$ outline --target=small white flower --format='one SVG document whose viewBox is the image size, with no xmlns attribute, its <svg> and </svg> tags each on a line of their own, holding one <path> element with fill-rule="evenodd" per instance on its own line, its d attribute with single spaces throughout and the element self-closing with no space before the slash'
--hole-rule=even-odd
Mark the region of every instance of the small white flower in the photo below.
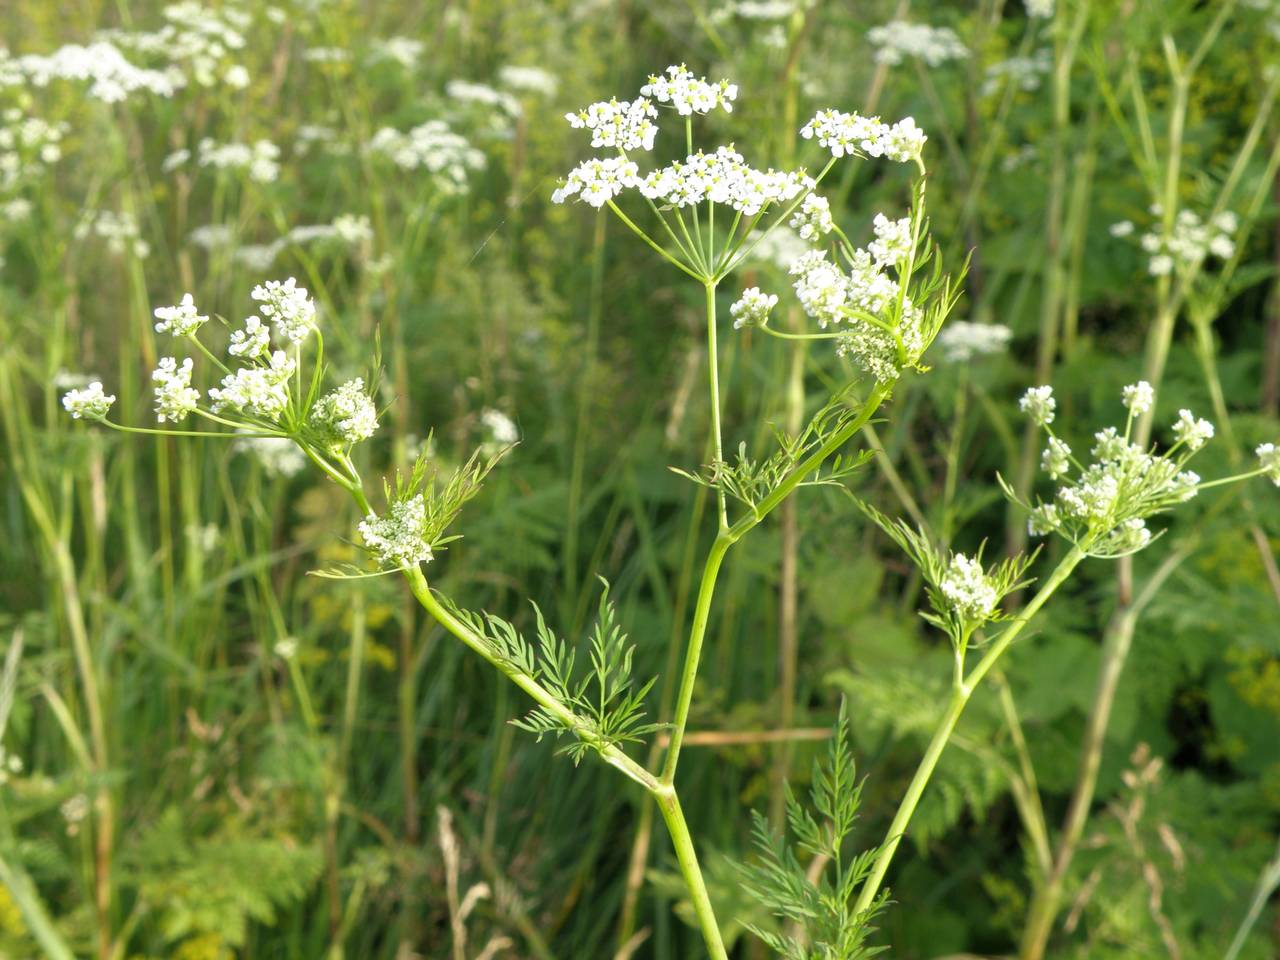
<svg viewBox="0 0 1280 960">
<path fill-rule="evenodd" d="M 1057 530 L 1062 523 L 1056 506 L 1052 504 L 1041 504 L 1031 510 L 1028 520 L 1028 531 L 1031 536 L 1045 536 Z"/>
<path fill-rule="evenodd" d="M 157 369 L 152 372 L 152 381 L 158 384 L 154 389 L 156 418 L 160 423 L 179 422 L 184 419 L 197 407 L 201 394 L 190 385 L 193 368 L 192 358 L 186 358 L 179 367 L 175 357 L 165 357 L 160 360 Z"/>
<path fill-rule="evenodd" d="M 767 322 L 770 311 L 779 302 L 776 295 L 762 293 L 756 286 L 744 290 L 742 296 L 730 306 L 730 314 L 734 321 L 734 329 L 740 329 L 745 326 L 762 325 Z"/>
<path fill-rule="evenodd" d="M 191 293 L 186 293 L 178 305 L 158 308 L 153 313 L 159 322 L 154 326 L 157 333 L 171 333 L 175 336 L 191 336 L 210 318 L 198 314 Z"/>
<path fill-rule="evenodd" d="M 898 65 L 907 57 L 916 57 L 932 68 L 949 61 L 967 57 L 970 53 L 952 29 L 896 20 L 873 28 L 867 32 L 867 40 L 878 49 L 875 56 L 877 62 L 889 65 Z"/>
<path fill-rule="evenodd" d="M 1055 5 L 1055 0 L 1023 0 L 1028 17 L 1045 19 L 1053 17 Z"/>
<path fill-rule="evenodd" d="M 223 378 L 220 388 L 209 389 L 209 396 L 213 403 L 213 411 L 217 413 L 229 408 L 269 420 L 277 420 L 290 403 L 289 380 L 294 371 L 295 362 L 282 351 L 277 350 L 270 356 L 267 367 L 241 368 Z"/>
<path fill-rule="evenodd" d="M 912 249 L 912 234 L 910 217 L 891 221 L 882 213 L 877 213 L 874 219 L 873 228 L 876 239 L 867 248 L 878 267 L 896 266 L 906 260 Z"/>
<path fill-rule="evenodd" d="M 1046 385 L 1029 388 L 1019 402 L 1019 409 L 1030 416 L 1037 425 L 1042 426 L 1052 423 L 1055 415 L 1056 403 L 1051 386 Z"/>
<path fill-rule="evenodd" d="M 1128 220 L 1122 220 L 1112 224 L 1109 228 L 1110 235 L 1117 238 L 1122 238 L 1130 236 L 1134 231 L 1135 227 L 1132 221 Z"/>
<path fill-rule="evenodd" d="M 1280 449 L 1274 443 L 1262 443 L 1255 449 L 1255 453 L 1265 474 L 1276 486 L 1280 486 Z"/>
<path fill-rule="evenodd" d="M 1006 351 L 1013 332 L 1006 326 L 998 324 L 974 323 L 966 321 L 956 321 L 947 324 L 938 335 L 937 341 L 945 360 L 950 363 L 965 363 L 977 356 L 998 354 Z"/>
<path fill-rule="evenodd" d="M 260 358 L 268 352 L 270 344 L 269 329 L 257 315 L 251 315 L 244 320 L 245 326 L 243 330 L 236 330 L 231 333 L 228 349 L 230 355 L 249 360 Z"/>
<path fill-rule="evenodd" d="M 986 620 L 992 613 L 999 599 L 995 585 L 985 572 L 980 561 L 961 554 L 954 554 L 946 572 L 939 584 L 939 590 L 956 613 L 964 620 L 971 623 Z"/>
<path fill-rule="evenodd" d="M 1132 416 L 1138 416 L 1148 413 L 1152 408 L 1154 401 L 1154 390 L 1151 384 L 1144 380 L 1124 387 L 1122 392 L 1124 405 Z"/>
<path fill-rule="evenodd" d="M 116 399 L 115 395 L 104 395 L 102 382 L 94 380 L 82 389 L 72 389 L 65 394 L 62 401 L 64 407 L 74 419 L 104 419 Z"/>
<path fill-rule="evenodd" d="M 657 111 L 650 100 L 641 97 L 631 101 L 619 101 L 615 99 L 593 103 L 576 113 L 565 114 L 570 126 L 576 129 L 589 129 L 592 133 L 591 147 L 624 150 L 652 150 L 657 128 L 652 119 L 657 116 Z"/>
<path fill-rule="evenodd" d="M 274 645 L 273 650 L 276 656 L 285 661 L 292 660 L 297 653 L 298 647 L 298 642 L 296 638 L 292 637 L 284 637 Z"/>
<path fill-rule="evenodd" d="M 1172 272 L 1174 265 L 1174 258 L 1166 254 L 1158 254 L 1151 257 L 1148 264 L 1148 269 L 1150 274 L 1157 277 L 1166 276 Z"/>
<path fill-rule="evenodd" d="M 1042 455 L 1041 464 L 1043 469 L 1052 479 L 1056 479 L 1066 474 L 1070 468 L 1071 449 L 1067 444 L 1056 437 L 1050 437 L 1047 446 Z"/>
<path fill-rule="evenodd" d="M 351 444 L 371 438 L 378 426 L 376 408 L 371 398 L 365 393 L 363 378 L 354 378 L 320 399 L 312 410 L 311 420 L 337 441 L 346 444 Z"/>
<path fill-rule="evenodd" d="M 788 225 L 796 230 L 801 239 L 811 242 L 818 241 L 835 227 L 831 214 L 829 202 L 826 198 L 811 193 L 806 196 Z"/>
<path fill-rule="evenodd" d="M 261 313 L 275 324 L 278 332 L 282 337 L 295 344 L 301 343 L 316 326 L 316 305 L 309 297 L 306 288 L 297 287 L 295 278 L 291 277 L 283 282 L 269 281 L 262 285 L 255 286 L 251 293 L 253 299 L 262 303 Z"/>
<path fill-rule="evenodd" d="M 1220 234 L 1213 237 L 1208 244 L 1208 251 L 1214 256 L 1220 259 L 1229 259 L 1234 256 L 1236 247 L 1234 241 L 1229 237 L 1223 234 Z"/>
<path fill-rule="evenodd" d="M 519 430 L 514 421 L 502 411 L 488 407 L 481 414 L 480 418 L 489 435 L 490 442 L 496 445 L 507 446 L 517 443 L 520 438 Z"/>
<path fill-rule="evenodd" d="M 423 538 L 423 530 L 426 520 L 425 498 L 420 494 L 409 499 L 397 501 L 391 504 L 388 515 L 383 518 L 371 513 L 359 524 L 358 529 L 366 545 L 377 557 L 383 565 L 393 567 L 406 567 L 433 560 L 432 546 Z"/>
<path fill-rule="evenodd" d="M 640 91 L 642 96 L 650 97 L 661 103 L 670 103 L 680 115 L 705 114 L 719 106 L 727 112 L 731 112 L 738 92 L 737 85 L 725 80 L 712 83 L 703 78 L 696 78 L 684 64 L 668 66 L 664 75 L 651 75 Z"/>
<path fill-rule="evenodd" d="M 552 203 L 562 203 L 576 195 L 583 201 L 596 208 L 601 208 L 624 190 L 637 185 L 638 167 L 635 162 L 616 157 L 588 159 L 569 173 L 564 184 L 552 193 Z"/>
<path fill-rule="evenodd" d="M 1172 427 L 1174 435 L 1178 442 L 1185 443 L 1189 450 L 1195 451 L 1201 448 L 1207 440 L 1212 438 L 1215 432 L 1212 423 L 1202 418 L 1196 418 L 1188 409 L 1180 409 L 1178 420 Z"/>
</svg>

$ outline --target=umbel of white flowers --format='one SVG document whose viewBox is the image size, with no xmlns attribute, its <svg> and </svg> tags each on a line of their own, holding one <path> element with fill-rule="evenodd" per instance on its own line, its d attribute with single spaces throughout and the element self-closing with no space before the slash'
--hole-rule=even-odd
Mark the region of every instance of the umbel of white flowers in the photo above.
<svg viewBox="0 0 1280 960">
<path fill-rule="evenodd" d="M 1111 426 L 1094 434 L 1089 463 L 1076 459 L 1069 444 L 1052 431 L 1057 403 L 1049 386 L 1030 387 L 1019 403 L 1021 410 L 1048 433 L 1048 442 L 1041 459 L 1042 470 L 1060 484 L 1051 500 L 1038 502 L 1030 509 L 1029 530 L 1032 535 L 1060 534 L 1094 556 L 1118 556 L 1138 551 L 1153 540 L 1145 520 L 1195 496 L 1204 485 L 1198 475 L 1185 466 L 1215 433 L 1212 424 L 1183 408 L 1171 429 L 1175 442 L 1162 453 L 1142 448 L 1130 440 L 1135 419 L 1151 410 L 1156 396 L 1151 385 L 1143 380 L 1124 388 L 1121 395 L 1128 414 L 1123 431 Z M 1261 469 L 1245 476 L 1261 474 Z"/>
<path fill-rule="evenodd" d="M 191 384 L 195 370 L 193 357 L 163 357 L 152 375 L 157 422 L 178 424 L 194 416 L 261 436 L 289 437 L 335 450 L 372 437 L 377 427 L 376 408 L 365 392 L 363 379 L 353 379 L 326 396 L 311 397 L 295 378 L 301 358 L 300 346 L 317 330 L 316 306 L 307 291 L 290 278 L 283 281 L 268 281 L 253 288 L 250 295 L 270 325 L 254 314 L 245 319 L 243 328 L 230 333 L 226 362 L 217 359 L 198 338 L 209 318 L 199 312 L 190 293 L 184 295 L 178 304 L 155 309 L 156 329 L 190 345 L 216 365 L 223 374 L 220 384 L 207 390 L 207 397 Z M 72 417 L 105 421 L 116 398 L 106 394 L 97 380 L 86 387 L 69 391 L 62 400 Z"/>
</svg>

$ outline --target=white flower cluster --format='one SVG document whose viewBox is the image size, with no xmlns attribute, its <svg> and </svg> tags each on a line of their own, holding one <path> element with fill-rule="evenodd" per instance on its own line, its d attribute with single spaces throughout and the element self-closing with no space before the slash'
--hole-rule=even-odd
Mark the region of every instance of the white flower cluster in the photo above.
<svg viewBox="0 0 1280 960">
<path fill-rule="evenodd" d="M 1179 417 L 1171 429 L 1178 444 L 1184 444 L 1192 451 L 1197 451 L 1210 439 L 1214 436 L 1215 432 L 1213 425 L 1205 419 L 1195 417 L 1189 409 L 1180 409 Z"/>
<path fill-rule="evenodd" d="M 280 170 L 279 159 L 281 151 L 275 144 L 267 140 L 258 140 L 251 144 L 235 142 L 219 144 L 208 138 L 202 138 L 197 145 L 196 159 L 199 166 L 223 170 L 245 171 L 250 180 L 259 183 L 271 183 L 278 178 Z"/>
<path fill-rule="evenodd" d="M 867 248 L 877 267 L 898 266 L 909 256 L 913 248 L 911 225 L 910 217 L 891 221 L 882 213 L 877 213 L 873 222 L 873 231 L 876 238 Z"/>
<path fill-rule="evenodd" d="M 388 127 L 378 130 L 366 146 L 367 153 L 386 158 L 403 169 L 412 170 L 423 169 L 432 175 L 435 188 L 445 194 L 458 194 L 467 192 L 471 173 L 486 168 L 486 156 L 462 136 L 452 131 L 445 121 L 431 120 L 404 132 Z"/>
<path fill-rule="evenodd" d="M 641 95 L 665 104 L 670 103 L 680 115 L 706 114 L 721 106 L 726 112 L 731 112 L 738 92 L 737 85 L 723 79 L 713 83 L 703 78 L 696 78 L 683 64 L 668 67 L 663 75 L 650 75 L 647 82 L 640 90 Z"/>
<path fill-rule="evenodd" d="M 155 31 L 105 31 L 102 36 L 119 46 L 144 56 L 160 58 L 167 65 L 166 74 L 180 87 L 191 81 L 203 88 L 223 83 L 235 90 L 248 86 L 249 77 L 246 69 L 233 59 L 246 45 L 246 34 L 252 24 L 249 14 L 230 3 L 215 7 L 191 0 L 166 4 L 163 10 L 165 24 Z"/>
<path fill-rule="evenodd" d="M 157 419 L 160 423 L 179 422 L 187 417 L 196 407 L 202 395 L 191 386 L 193 360 L 187 357 L 180 366 L 174 357 L 160 358 L 158 367 L 152 372 L 152 379 L 157 385 L 154 390 Z"/>
<path fill-rule="evenodd" d="M 425 51 L 425 43 L 419 40 L 399 35 L 375 39 L 370 46 L 370 61 L 377 62 L 389 61 L 409 70 L 414 69 L 420 61 Z"/>
<path fill-rule="evenodd" d="M 594 103 L 575 113 L 567 113 L 565 117 L 573 129 L 589 129 L 592 133 L 591 147 L 596 148 L 614 148 L 622 151 L 640 149 L 647 151 L 652 150 L 658 126 L 652 121 L 657 115 L 657 111 L 650 100 L 640 97 L 632 101 L 620 101 L 613 99 Z"/>
<path fill-rule="evenodd" d="M 291 439 L 280 437 L 244 437 L 235 441 L 234 450 L 252 455 L 262 466 L 266 473 L 273 476 L 286 477 L 293 476 L 306 467 L 307 461 L 305 454 L 301 450 Z"/>
<path fill-rule="evenodd" d="M 49 123 L 37 117 L 29 116 L 18 108 L 4 110 L 0 117 L 4 121 L 0 126 L 0 191 L 9 191 L 18 186 L 21 181 L 33 179 L 62 158 L 61 141 L 69 130 L 66 123 Z"/>
<path fill-rule="evenodd" d="M 270 347 L 270 338 L 269 329 L 257 315 L 251 315 L 244 320 L 245 328 L 231 333 L 227 352 L 232 356 L 248 360 L 257 359 L 266 355 Z"/>
<path fill-rule="evenodd" d="M 105 240 L 109 252 L 118 256 L 128 252 L 139 259 L 144 259 L 150 255 L 150 246 L 141 236 L 138 221 L 132 214 L 125 212 L 118 213 L 104 210 L 89 214 L 78 222 L 72 234 L 79 240 L 94 236 Z"/>
<path fill-rule="evenodd" d="M 949 363 L 967 363 L 975 357 L 1001 353 L 1007 350 L 1013 332 L 1005 325 L 956 321 L 947 324 L 939 334 L 937 340 L 945 361 Z"/>
<path fill-rule="evenodd" d="M 837 354 L 851 357 L 861 367 L 883 383 L 896 379 L 903 367 L 915 362 L 926 347 L 919 312 L 902 292 L 899 284 L 885 269 L 897 266 L 903 253 L 897 241 L 900 221 L 891 221 L 879 214 L 876 219 L 876 233 L 881 242 L 878 255 L 865 248 L 853 251 L 848 274 L 826 259 L 826 251 L 810 250 L 791 264 L 789 271 L 794 278 L 794 289 L 804 311 L 824 328 L 831 324 L 842 324 L 849 331 L 836 341 Z M 902 308 L 895 322 L 896 308 L 900 299 Z"/>
<path fill-rule="evenodd" d="M 357 527 L 366 545 L 384 566 L 397 568 L 408 567 L 433 560 L 432 546 L 426 541 L 423 533 L 427 518 L 424 496 L 420 495 L 391 503 L 387 516 L 380 517 L 371 512 Z"/>
<path fill-rule="evenodd" d="M 1153 539 L 1145 519 L 1197 495 L 1200 477 L 1185 467 L 1190 458 L 1214 434 L 1212 425 L 1183 409 L 1173 429 L 1176 441 L 1163 455 L 1145 450 L 1128 439 L 1134 418 L 1154 404 L 1154 393 L 1146 382 L 1128 386 L 1122 393 L 1128 413 L 1128 427 L 1122 432 L 1113 426 L 1095 433 L 1090 462 L 1086 467 L 1073 458 L 1071 448 L 1048 428 L 1055 405 L 1050 387 L 1032 388 L 1024 398 L 1023 410 L 1049 431 L 1049 441 L 1040 464 L 1053 480 L 1065 479 L 1058 488 L 1052 501 L 1038 503 L 1030 512 L 1028 531 L 1038 537 L 1057 531 L 1094 556 L 1120 556 L 1143 548 Z M 1068 478 L 1073 469 L 1078 471 L 1074 479 Z"/>
<path fill-rule="evenodd" d="M 1280 449 L 1274 443 L 1263 443 L 1256 448 L 1255 453 L 1259 461 L 1260 467 L 1265 472 L 1265 476 L 1273 482 L 1276 486 L 1280 486 Z"/>
<path fill-rule="evenodd" d="M 365 386 L 362 378 L 356 378 L 345 383 L 319 400 L 312 411 L 312 420 L 334 443 L 351 444 L 371 438 L 378 426 L 376 406 L 365 391 Z"/>
<path fill-rule="evenodd" d="M 74 44 L 64 46 L 48 55 L 30 54 L 10 59 L 1 48 L 0 56 L 6 60 L 4 72 L 14 79 L 20 77 L 33 86 L 44 87 L 54 80 L 64 80 L 88 83 L 88 96 L 106 103 L 119 103 L 135 92 L 145 92 L 164 97 L 171 97 L 181 80 L 171 73 L 142 68 L 129 61 L 117 46 L 105 39 L 86 46 Z"/>
<path fill-rule="evenodd" d="M 555 95 L 559 85 L 557 77 L 553 73 L 537 67 L 514 65 L 506 65 L 498 69 L 497 77 L 501 85 L 518 92 L 550 97 Z"/>
<path fill-rule="evenodd" d="M 175 336 L 192 336 L 210 318 L 198 314 L 192 294 L 186 293 L 178 305 L 154 309 L 154 315 L 159 322 L 154 326 L 157 333 L 170 333 Z"/>
<path fill-rule="evenodd" d="M 835 227 L 828 199 L 813 193 L 806 195 L 789 224 L 798 234 L 801 239 L 810 242 L 818 241 Z"/>
<path fill-rule="evenodd" d="M 270 281 L 252 288 L 251 297 L 262 304 L 261 314 L 274 323 L 280 336 L 294 344 L 301 343 L 316 327 L 316 304 L 310 299 L 306 288 L 297 287 L 295 278 L 291 277 L 284 282 Z"/>
<path fill-rule="evenodd" d="M 466 103 L 471 103 L 498 110 L 512 117 L 518 117 L 522 112 L 521 106 L 517 98 L 506 92 L 498 90 L 485 84 L 456 79 L 448 82 L 445 87 L 445 92 L 448 97 Z"/>
<path fill-rule="evenodd" d="M 209 393 L 214 413 L 219 413 L 229 408 L 248 415 L 271 421 L 278 420 L 290 403 L 289 382 L 295 370 L 295 361 L 278 349 L 269 356 L 265 366 L 241 367 L 224 377 L 219 388 L 210 388 Z"/>
<path fill-rule="evenodd" d="M 891 125 L 881 122 L 878 117 L 865 117 L 858 114 L 829 109 L 818 112 L 799 132 L 806 139 L 816 139 L 819 145 L 829 150 L 835 158 L 861 154 L 874 157 L 880 157 L 899 162 L 911 162 L 919 157 L 927 137 L 916 125 L 912 117 L 907 117 Z"/>
<path fill-rule="evenodd" d="M 1139 416 L 1147 413 L 1152 409 L 1154 402 L 1154 389 L 1148 381 L 1142 380 L 1133 384 L 1125 386 L 1122 391 L 1123 402 L 1131 416 Z"/>
<path fill-rule="evenodd" d="M 1039 426 L 1043 427 L 1052 423 L 1055 417 L 1056 405 L 1052 387 L 1047 385 L 1028 388 L 1019 402 L 1019 409 L 1030 417 Z"/>
<path fill-rule="evenodd" d="M 1043 49 L 1028 57 L 1017 56 L 993 63 L 986 68 L 982 92 L 983 96 L 990 96 L 1002 91 L 1006 82 L 1025 92 L 1031 92 L 1040 88 L 1042 78 L 1052 70 L 1053 63 L 1051 50 Z"/>
<path fill-rule="evenodd" d="M 105 417 L 116 399 L 115 395 L 105 395 L 101 381 L 93 380 L 85 388 L 69 390 L 62 399 L 63 407 L 74 419 L 101 419 Z"/>
<path fill-rule="evenodd" d="M 979 623 L 989 618 L 999 601 L 999 592 L 994 581 L 986 573 L 980 560 L 961 554 L 954 554 L 944 575 L 938 585 L 939 591 L 947 603 L 961 620 L 970 623 Z"/>
<path fill-rule="evenodd" d="M 873 28 L 867 34 L 868 41 L 877 48 L 874 60 L 891 66 L 900 64 L 907 57 L 918 58 L 932 68 L 947 62 L 967 57 L 969 52 L 954 31 L 949 28 L 896 20 Z"/>
<path fill-rule="evenodd" d="M 1053 16 L 1055 8 L 1055 0 L 1024 0 L 1024 6 L 1029 17 L 1047 19 Z"/>
<path fill-rule="evenodd" d="M 705 200 L 730 207 L 748 217 L 754 216 L 770 204 L 787 202 L 813 187 L 813 180 L 802 173 L 755 169 L 748 165 L 742 156 L 731 147 L 721 145 L 714 154 L 697 153 L 652 172 L 637 182 L 640 191 L 645 197 L 679 207 L 696 206 Z"/>
<path fill-rule="evenodd" d="M 1235 242 L 1233 237 L 1239 226 L 1238 216 L 1230 211 L 1223 211 L 1206 223 L 1193 211 L 1184 209 L 1177 212 L 1169 237 L 1154 231 L 1143 234 L 1140 239 L 1141 248 L 1149 255 L 1148 269 L 1151 276 L 1164 276 L 1197 266 L 1211 255 L 1220 259 L 1230 259 L 1235 253 Z M 1113 236 L 1124 237 L 1134 232 L 1131 221 L 1120 221 L 1109 228 Z M 1151 209 L 1155 215 L 1160 215 L 1160 208 L 1156 206 Z"/>
<path fill-rule="evenodd" d="M 733 327 L 738 330 L 745 326 L 754 326 L 766 324 L 771 309 L 779 302 L 777 295 L 762 293 L 758 287 L 751 287 L 744 290 L 740 298 L 730 306 L 730 314 L 734 321 Z"/>
<path fill-rule="evenodd" d="M 618 157 L 588 159 L 571 171 L 563 184 L 552 193 L 552 202 L 559 204 L 576 195 L 593 207 L 600 208 L 627 189 L 637 185 L 639 168 L 635 162 Z"/>
</svg>

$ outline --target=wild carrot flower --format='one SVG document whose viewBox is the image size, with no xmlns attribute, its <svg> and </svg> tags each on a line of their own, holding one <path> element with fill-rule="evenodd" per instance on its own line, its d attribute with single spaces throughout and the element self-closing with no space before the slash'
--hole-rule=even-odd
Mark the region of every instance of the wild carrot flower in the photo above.
<svg viewBox="0 0 1280 960">
<path fill-rule="evenodd" d="M 949 28 L 896 20 L 873 28 L 867 32 L 867 40 L 878 49 L 875 56 L 877 62 L 889 65 L 898 65 L 907 57 L 918 58 L 931 67 L 936 67 L 949 61 L 967 57 L 970 53 L 954 31 Z"/>
<path fill-rule="evenodd" d="M 966 321 L 954 321 L 947 324 L 939 334 L 937 340 L 945 361 L 949 363 L 965 363 L 976 357 L 1000 353 L 1006 351 L 1013 332 L 1006 326 L 997 324 L 974 323 Z"/>
<path fill-rule="evenodd" d="M 61 403 L 74 419 L 104 419 L 117 397 L 104 394 L 102 382 L 96 380 L 89 383 L 85 388 L 68 390 Z"/>
<path fill-rule="evenodd" d="M 1131 414 L 1135 416 L 1145 414 L 1151 410 L 1154 400 L 1154 390 L 1149 382 L 1143 380 L 1124 387 L 1122 393 L 1124 404 Z"/>
<path fill-rule="evenodd" d="M 584 162 L 569 173 L 564 184 L 552 193 L 552 203 L 562 203 L 576 195 L 593 207 L 600 208 L 637 182 L 638 166 L 632 161 L 616 157 L 606 158 L 593 158 Z"/>
<path fill-rule="evenodd" d="M 668 67 L 663 75 L 651 75 L 640 91 L 643 96 L 652 98 L 661 103 L 670 103 L 680 115 L 705 114 L 720 106 L 727 112 L 731 112 L 738 92 L 737 85 L 725 80 L 712 83 L 703 78 L 697 78 L 682 64 Z"/>
<path fill-rule="evenodd" d="M 295 361 L 278 349 L 269 358 L 266 366 L 237 369 L 222 380 L 221 387 L 209 389 L 209 396 L 213 403 L 213 412 L 218 413 L 228 408 L 273 421 L 277 420 L 289 405 L 289 380 L 295 369 Z"/>
<path fill-rule="evenodd" d="M 178 305 L 154 309 L 154 315 L 159 322 L 154 325 L 157 333 L 170 333 L 175 336 L 192 336 L 210 318 L 198 314 L 191 293 L 186 293 Z"/>
<path fill-rule="evenodd" d="M 810 242 L 818 241 L 835 227 L 828 200 L 814 193 L 810 193 L 804 197 L 799 208 L 789 222 L 789 226 L 796 230 L 801 239 Z"/>
<path fill-rule="evenodd" d="M 1195 451 L 1201 448 L 1207 440 L 1212 438 L 1215 432 L 1212 423 L 1202 418 L 1196 418 L 1188 409 L 1180 409 L 1178 421 L 1174 424 L 1172 430 L 1178 443 L 1186 445 L 1189 450 Z"/>
<path fill-rule="evenodd" d="M 770 311 L 778 302 L 778 296 L 762 293 L 756 286 L 744 290 L 740 298 L 730 306 L 730 314 L 734 321 L 734 329 L 740 329 L 745 326 L 761 325 L 767 322 Z"/>
<path fill-rule="evenodd" d="M 590 130 L 592 134 L 591 147 L 596 148 L 612 148 L 620 150 L 652 150 L 657 130 L 652 118 L 657 117 L 657 111 L 650 100 L 641 97 L 631 101 L 620 101 L 613 99 L 594 103 L 577 112 L 564 115 L 572 128 Z"/>
<path fill-rule="evenodd" d="M 427 520 L 425 498 L 420 494 L 410 498 L 393 502 L 389 507 L 388 515 L 381 517 L 371 512 L 357 527 L 365 543 L 382 565 L 395 568 L 411 566 L 433 560 L 432 548 L 422 535 Z"/>
<path fill-rule="evenodd" d="M 946 572 L 939 583 L 939 589 L 947 602 L 962 620 L 970 622 L 980 622 L 989 618 L 999 600 L 999 593 L 994 582 L 985 572 L 980 560 L 958 553 L 953 555 Z"/>
<path fill-rule="evenodd" d="M 244 329 L 231 332 L 228 350 L 230 355 L 246 360 L 258 359 L 268 352 L 270 345 L 270 336 L 269 329 L 257 315 L 251 315 L 245 319 Z"/>
<path fill-rule="evenodd" d="M 327 436 L 331 443 L 348 445 L 365 440 L 372 436 L 378 427 L 376 407 L 365 391 L 363 378 L 354 378 L 320 399 L 313 408 L 311 419 Z"/>
<path fill-rule="evenodd" d="M 295 344 L 301 343 L 316 326 L 316 305 L 309 297 L 307 289 L 296 286 L 296 280 L 290 276 L 285 282 L 271 281 L 254 287 L 250 296 L 262 304 L 261 313 L 275 324 L 278 333 L 284 338 Z"/>
<path fill-rule="evenodd" d="M 1021 411 L 1029 415 L 1038 426 L 1045 426 L 1053 422 L 1056 406 L 1056 401 L 1053 396 L 1052 386 L 1045 385 L 1029 388 L 1019 402 L 1019 407 Z"/>
<path fill-rule="evenodd" d="M 184 419 L 195 409 L 200 399 L 200 393 L 190 385 L 194 362 L 188 357 L 179 366 L 175 357 L 160 358 L 158 367 L 152 372 L 152 379 L 157 385 L 154 390 L 157 419 L 160 423 L 179 422 Z"/>
</svg>

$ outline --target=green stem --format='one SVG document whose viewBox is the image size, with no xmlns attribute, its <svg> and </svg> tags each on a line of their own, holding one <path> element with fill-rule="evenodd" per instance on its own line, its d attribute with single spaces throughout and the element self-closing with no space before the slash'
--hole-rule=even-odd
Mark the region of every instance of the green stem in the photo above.
<svg viewBox="0 0 1280 960">
<path fill-rule="evenodd" d="M 708 362 L 712 429 L 716 470 L 724 463 L 720 411 L 720 400 L 717 351 L 718 337 L 716 326 L 716 285 L 713 280 L 705 283 Z M 724 532 L 728 527 L 726 496 L 721 486 L 717 483 L 717 493 L 720 531 Z"/>
<path fill-rule="evenodd" d="M 854 909 L 855 915 L 868 909 L 876 897 L 888 868 L 926 787 L 968 701 L 977 685 L 993 667 L 1035 614 L 1062 584 L 1086 555 L 1079 547 L 1073 547 L 1053 571 L 1017 619 L 992 644 L 983 658 L 962 682 L 954 684 L 945 712 L 889 827 L 883 846 L 861 891 Z"/>
<path fill-rule="evenodd" d="M 677 794 L 668 786 L 655 795 L 672 840 L 680 870 L 691 898 L 693 908 L 710 956 L 714 960 L 727 960 L 728 956 L 703 878 L 694 847 Z"/>
</svg>

